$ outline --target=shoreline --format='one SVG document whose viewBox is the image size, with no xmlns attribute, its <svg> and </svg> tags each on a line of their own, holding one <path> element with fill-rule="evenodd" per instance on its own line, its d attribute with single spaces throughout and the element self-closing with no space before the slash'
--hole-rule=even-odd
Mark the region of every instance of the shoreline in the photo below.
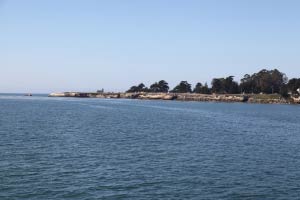
<svg viewBox="0 0 300 200">
<path fill-rule="evenodd" d="M 66 92 L 62 93 L 52 93 L 47 96 L 50 97 L 65 97 L 88 98 L 94 98 L 117 99 L 129 99 L 152 100 L 165 100 L 188 101 L 211 102 L 235 102 L 247 103 L 270 104 L 300 104 L 300 98 L 291 97 L 286 99 L 277 94 L 209 94 L 187 93 L 152 93 L 148 92 L 128 93 L 103 93 L 81 92 Z"/>
</svg>

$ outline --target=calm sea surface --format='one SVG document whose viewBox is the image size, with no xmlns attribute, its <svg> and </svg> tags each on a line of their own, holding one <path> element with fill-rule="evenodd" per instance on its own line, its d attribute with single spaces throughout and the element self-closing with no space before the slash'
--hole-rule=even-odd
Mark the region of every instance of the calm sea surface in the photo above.
<svg viewBox="0 0 300 200">
<path fill-rule="evenodd" d="M 14 95 L 0 95 L 0 200 L 28 199 L 32 200 L 61 199 L 89 200 L 98 199 L 125 199 L 132 200 L 155 199 L 260 199 L 264 200 L 289 199 L 300 199 L 300 106 L 286 105 L 267 105 L 231 103 L 214 103 L 159 101 L 59 98 L 51 98 L 40 96 L 26 97 Z"/>
</svg>

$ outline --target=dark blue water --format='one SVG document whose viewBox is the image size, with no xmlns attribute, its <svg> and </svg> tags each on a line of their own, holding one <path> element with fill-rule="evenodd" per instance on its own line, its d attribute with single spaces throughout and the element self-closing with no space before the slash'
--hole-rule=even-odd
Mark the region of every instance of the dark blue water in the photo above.
<svg viewBox="0 0 300 200">
<path fill-rule="evenodd" d="M 300 199 L 300 106 L 284 105 L 270 105 L 186 102 L 164 101 L 85 99 L 9 96 L 0 96 L 0 200 L 28 199 L 32 200 L 57 199 L 113 199 L 196 199 Z"/>
</svg>

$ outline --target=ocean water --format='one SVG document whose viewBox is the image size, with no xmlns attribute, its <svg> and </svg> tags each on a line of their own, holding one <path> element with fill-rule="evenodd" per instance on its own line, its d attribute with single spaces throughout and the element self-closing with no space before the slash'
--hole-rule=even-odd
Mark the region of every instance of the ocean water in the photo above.
<svg viewBox="0 0 300 200">
<path fill-rule="evenodd" d="M 26 97 L 15 95 L 0 95 L 0 200 L 28 199 L 32 200 L 61 199 L 89 200 L 98 199 L 126 199 L 130 200 L 157 199 L 214 199 L 261 199 L 265 200 L 288 199 L 300 199 L 300 106 L 292 105 L 268 105 L 233 103 L 215 103 L 105 99 L 51 98 L 40 96 Z"/>
</svg>

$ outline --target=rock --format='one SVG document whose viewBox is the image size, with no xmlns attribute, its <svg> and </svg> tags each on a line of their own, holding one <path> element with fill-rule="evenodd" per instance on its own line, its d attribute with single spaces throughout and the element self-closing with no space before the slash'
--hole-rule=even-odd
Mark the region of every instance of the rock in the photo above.
<svg viewBox="0 0 300 200">
<path fill-rule="evenodd" d="M 299 104 L 300 102 L 300 97 L 295 98 L 297 97 L 292 97 L 294 103 L 295 103 Z"/>
<path fill-rule="evenodd" d="M 173 100 L 177 98 L 177 96 L 175 95 L 164 95 L 162 98 L 162 100 Z"/>
</svg>

